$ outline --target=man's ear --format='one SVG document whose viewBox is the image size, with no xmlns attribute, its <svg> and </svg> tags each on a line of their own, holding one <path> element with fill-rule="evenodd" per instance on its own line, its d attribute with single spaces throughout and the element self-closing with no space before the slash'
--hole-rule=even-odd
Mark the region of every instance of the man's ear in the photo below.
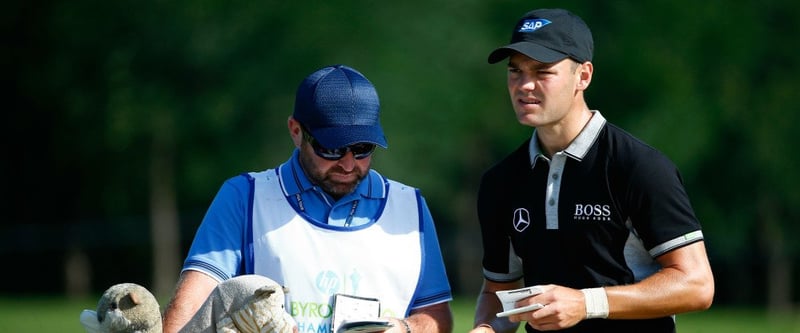
<svg viewBox="0 0 800 333">
<path fill-rule="evenodd" d="M 583 91 L 587 89 L 591 82 L 593 73 L 593 65 L 589 60 L 579 65 L 577 69 L 577 75 L 579 76 L 578 81 L 576 87 L 579 90 Z"/>
<path fill-rule="evenodd" d="M 288 130 L 294 144 L 298 149 L 302 145 L 303 137 L 303 132 L 300 123 L 291 116 L 288 117 L 287 124 Z"/>
</svg>

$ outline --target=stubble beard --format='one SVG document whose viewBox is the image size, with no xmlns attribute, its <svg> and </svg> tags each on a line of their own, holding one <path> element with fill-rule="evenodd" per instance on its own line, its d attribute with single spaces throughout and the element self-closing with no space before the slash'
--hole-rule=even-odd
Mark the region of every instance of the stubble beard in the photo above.
<svg viewBox="0 0 800 333">
<path fill-rule="evenodd" d="M 333 198 L 338 199 L 354 191 L 366 174 L 367 173 L 356 167 L 351 173 L 356 174 L 356 180 L 349 182 L 342 182 L 333 180 L 330 176 L 331 173 L 346 173 L 338 166 L 334 166 L 324 171 L 317 165 L 312 157 L 301 153 L 300 156 L 300 163 L 310 181 L 315 185 L 320 187 L 324 191 L 332 196 Z"/>
</svg>

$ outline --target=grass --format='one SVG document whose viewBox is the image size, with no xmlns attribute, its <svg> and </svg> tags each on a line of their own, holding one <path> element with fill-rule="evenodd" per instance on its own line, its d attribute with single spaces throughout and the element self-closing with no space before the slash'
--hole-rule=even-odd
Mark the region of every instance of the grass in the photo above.
<svg viewBox="0 0 800 333">
<path fill-rule="evenodd" d="M 70 333 L 85 333 L 78 319 L 82 309 L 94 309 L 97 299 L 71 300 L 60 297 L 35 297 L 13 298 L 0 296 L 0 332 L 30 332 L 45 333 L 49 332 Z M 740 333 L 763 332 L 800 333 L 800 314 L 770 315 L 763 309 L 753 309 L 713 307 L 709 311 L 678 315 L 678 333 Z M 455 320 L 454 333 L 468 332 L 471 327 L 474 305 L 472 297 L 457 297 L 452 304 Z"/>
</svg>

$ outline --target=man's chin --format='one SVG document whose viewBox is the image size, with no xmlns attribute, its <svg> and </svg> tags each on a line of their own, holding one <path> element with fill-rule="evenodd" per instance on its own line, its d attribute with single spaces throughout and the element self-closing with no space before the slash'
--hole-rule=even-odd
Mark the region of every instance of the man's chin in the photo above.
<svg viewBox="0 0 800 333">
<path fill-rule="evenodd" d="M 328 193 L 337 198 L 342 197 L 352 192 L 357 186 L 358 182 L 352 183 L 327 182 L 325 189 Z"/>
</svg>

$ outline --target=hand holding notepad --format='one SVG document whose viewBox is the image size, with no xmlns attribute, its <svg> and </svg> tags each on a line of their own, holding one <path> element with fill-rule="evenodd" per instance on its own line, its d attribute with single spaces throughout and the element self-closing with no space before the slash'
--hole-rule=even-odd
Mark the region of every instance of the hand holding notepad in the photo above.
<svg viewBox="0 0 800 333">
<path fill-rule="evenodd" d="M 497 291 L 496 293 L 503 307 L 503 311 L 495 315 L 498 317 L 505 317 L 516 314 L 540 309 L 544 307 L 544 304 L 536 303 L 521 307 L 516 307 L 516 302 L 522 299 L 527 298 L 542 293 L 542 289 L 537 286 L 532 286 L 518 289 Z"/>
</svg>

